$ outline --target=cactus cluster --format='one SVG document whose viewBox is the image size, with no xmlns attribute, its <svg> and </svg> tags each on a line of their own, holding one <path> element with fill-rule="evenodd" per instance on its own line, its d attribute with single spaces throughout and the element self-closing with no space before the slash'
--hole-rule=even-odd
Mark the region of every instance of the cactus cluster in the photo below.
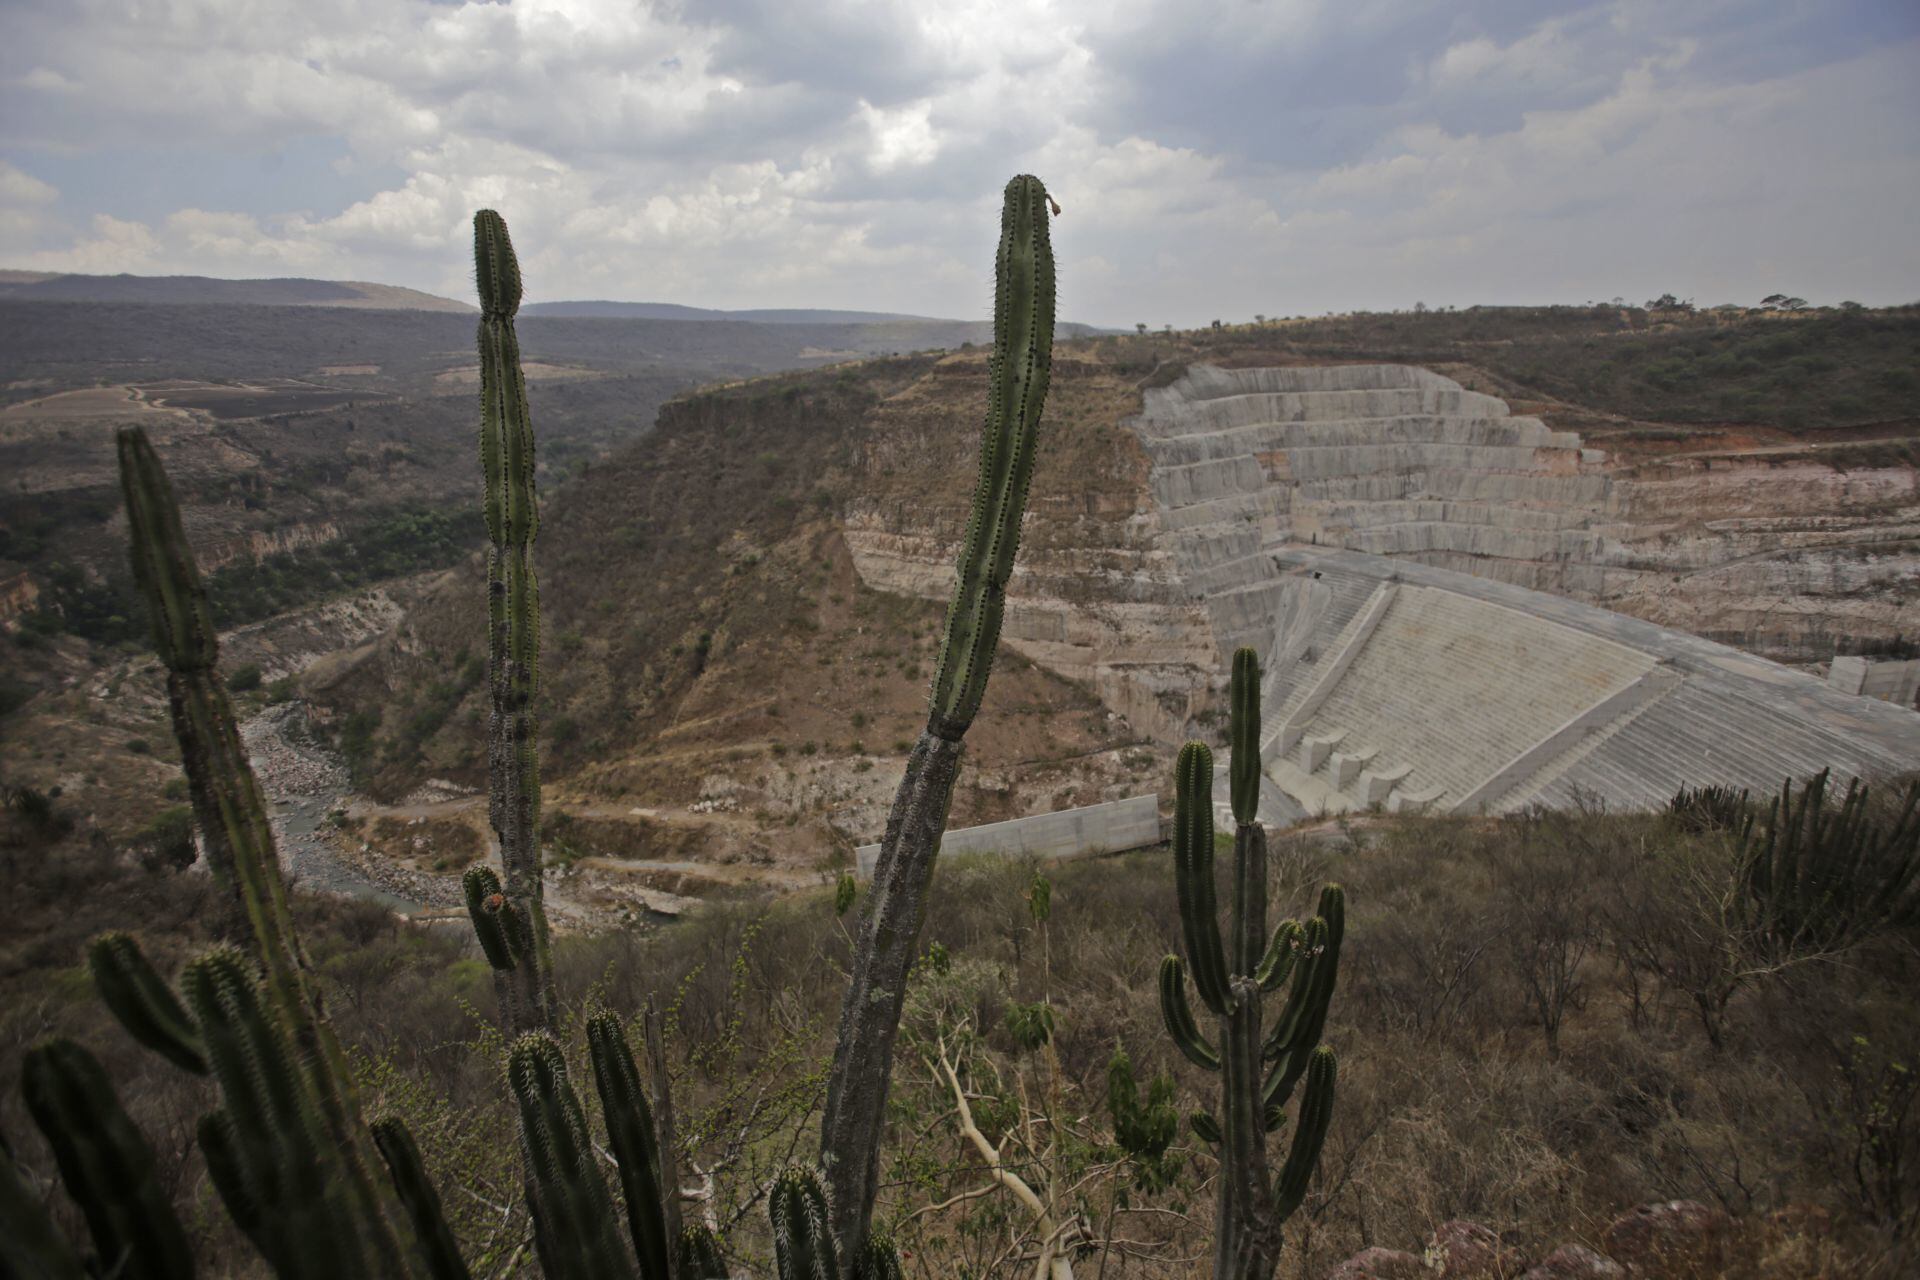
<svg viewBox="0 0 1920 1280">
<path fill-rule="evenodd" d="M 477 336 L 481 392 L 479 437 L 487 534 L 489 819 L 498 841 L 505 882 L 483 897 L 502 896 L 520 920 L 525 946 L 511 949 L 488 946 L 487 957 L 501 977 L 504 1019 L 517 1031 L 550 1025 L 551 978 L 539 843 L 540 791 L 537 718 L 534 706 L 539 676 L 539 593 L 532 555 L 538 524 L 534 437 L 514 322 L 523 291 L 519 266 L 503 219 L 494 210 L 479 210 L 473 220 L 476 281 L 481 310 Z M 475 925 L 485 942 L 489 931 L 476 910 Z"/>
<path fill-rule="evenodd" d="M 914 746 L 891 808 L 858 934 L 850 979 L 843 1002 L 821 1136 L 820 1159 L 829 1186 L 833 1233 L 841 1254 L 855 1257 L 864 1241 L 879 1186 L 879 1156 L 895 1040 L 909 971 L 917 953 L 929 887 L 956 779 L 962 739 L 979 709 L 998 644 L 1006 590 L 1019 538 L 1050 375 L 1055 311 L 1055 275 L 1048 220 L 1056 209 L 1039 178 L 1019 174 L 1005 187 L 995 271 L 994 343 L 989 365 L 988 405 L 972 507 L 930 690 L 928 725 Z"/>
<path fill-rule="evenodd" d="M 1258 659 L 1247 647 L 1234 654 L 1230 687 L 1231 805 L 1236 824 L 1230 930 L 1223 942 L 1214 887 L 1213 754 L 1203 743 L 1189 742 L 1177 756 L 1174 864 L 1184 944 L 1200 999 L 1218 1022 L 1217 1045 L 1202 1034 L 1186 993 L 1187 965 L 1175 954 L 1162 961 L 1160 989 L 1164 1021 L 1176 1045 L 1193 1064 L 1222 1076 L 1220 1115 L 1197 1113 L 1191 1120 L 1196 1135 L 1220 1147 L 1221 1177 L 1216 1208 L 1215 1280 L 1270 1280 L 1279 1259 L 1282 1227 L 1305 1196 L 1330 1120 L 1336 1071 L 1333 1053 L 1319 1043 L 1334 990 L 1344 926 L 1344 895 L 1337 884 L 1323 888 L 1316 915 L 1305 924 L 1287 919 L 1268 936 L 1265 829 L 1257 822 L 1260 720 Z M 1285 1106 L 1304 1077 L 1305 1085 L 1288 1157 L 1276 1179 L 1270 1179 L 1266 1137 L 1285 1122 Z M 1270 1027 L 1263 1020 L 1265 995 L 1286 989 L 1286 1002 Z"/>
<path fill-rule="evenodd" d="M 216 668 L 218 637 L 169 483 L 145 435 L 129 428 L 117 440 L 136 578 L 148 602 L 198 826 L 213 872 L 232 900 L 226 945 L 188 963 L 175 991 L 126 933 L 97 938 L 88 959 L 101 999 L 139 1044 L 219 1087 L 220 1104 L 196 1128 L 212 1184 L 232 1218 L 279 1276 L 469 1279 L 417 1145 L 397 1119 L 367 1121 L 295 934 L 267 811 Z M 587 1023 L 589 1053 L 626 1216 L 625 1236 L 562 1051 L 547 1031 L 555 1012 L 541 879 L 537 718 L 539 595 L 531 556 L 538 523 L 532 431 L 514 324 L 522 283 L 503 219 L 488 209 L 474 216 L 481 380 L 480 444 L 488 535 L 489 809 L 505 876 L 477 867 L 463 883 L 477 938 L 499 981 L 503 1021 L 515 1033 L 506 1076 L 520 1116 L 527 1194 L 542 1269 L 551 1276 L 710 1280 L 728 1275 L 718 1239 L 707 1225 L 679 1225 L 669 1097 L 651 1109 L 618 1019 L 600 1014 Z M 964 735 L 980 706 L 996 647 L 1050 373 L 1055 281 L 1047 228 L 1052 203 L 1037 178 L 1018 176 L 1005 189 L 988 412 L 971 520 L 931 690 L 929 720 L 895 800 L 878 875 L 863 916 L 821 1141 L 832 1196 L 813 1170 L 791 1170 L 774 1189 L 772 1208 L 780 1274 L 835 1280 L 889 1280 L 902 1274 L 890 1236 L 870 1229 L 894 1036 Z M 10 1159 L 0 1159 L 0 1258 L 8 1274 L 61 1277 L 101 1274 L 169 1280 L 194 1274 L 186 1238 L 152 1175 L 153 1152 L 126 1116 L 98 1064 L 75 1044 L 55 1040 L 29 1054 L 25 1087 L 94 1239 L 86 1259 L 54 1229 Z M 839 887 L 838 910 L 852 905 L 851 880 Z"/>
<path fill-rule="evenodd" d="M 1796 798 L 1791 778 L 1786 780 L 1761 821 L 1749 812 L 1738 836 L 1745 884 L 1744 908 L 1752 931 L 1765 949 L 1780 957 L 1844 949 L 1875 931 L 1920 921 L 1920 781 L 1910 784 L 1898 806 L 1883 815 L 1870 806 L 1870 788 L 1854 778 L 1837 806 L 1829 800 L 1830 772 L 1824 769 L 1805 782 Z"/>
<path fill-rule="evenodd" d="M 882 1229 L 871 1230 L 856 1252 L 851 1265 L 845 1267 L 830 1226 L 829 1197 L 815 1170 L 798 1164 L 788 1166 L 776 1179 L 768 1195 L 778 1280 L 901 1280 L 903 1274 L 896 1247 L 889 1233 Z"/>
</svg>

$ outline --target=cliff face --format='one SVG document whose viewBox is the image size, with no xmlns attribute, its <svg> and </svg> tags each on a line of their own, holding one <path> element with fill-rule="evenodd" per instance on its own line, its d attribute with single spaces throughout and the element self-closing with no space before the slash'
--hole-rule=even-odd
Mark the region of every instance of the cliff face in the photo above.
<svg viewBox="0 0 1920 1280">
<path fill-rule="evenodd" d="M 1043 667 L 1095 690 L 1102 702 L 1146 737 L 1173 741 L 1207 704 L 1216 646 L 1207 610 L 1195 600 L 1171 549 L 1164 544 L 1147 489 L 1150 462 L 1123 423 L 1138 407 L 1134 381 L 1102 360 L 1058 352 L 1020 548 L 1008 594 L 1002 643 Z M 876 590 L 944 602 L 951 590 L 972 494 L 960 477 L 972 475 L 978 443 L 977 408 L 984 403 L 986 352 L 949 356 L 912 390 L 888 402 L 875 417 L 844 514 L 845 542 L 861 580 Z"/>
<path fill-rule="evenodd" d="M 1808 666 L 1823 665 L 1839 646 L 1874 649 L 1920 633 L 1920 478 L 1904 461 L 1843 468 L 1804 448 L 1620 456 L 1427 369 L 1395 365 L 1163 370 L 1144 391 L 1112 363 L 1076 352 L 1054 391 L 1030 515 L 1008 605 L 1006 643 L 1046 668 L 1085 682 L 1142 733 L 1168 743 L 1210 724 L 1225 654 L 1247 643 L 1271 659 L 1293 613 L 1346 609 L 1355 603 L 1283 582 L 1270 553 L 1289 544 L 1343 547 L 1556 593 Z M 876 422 L 846 516 L 846 541 L 863 580 L 879 590 L 941 599 L 952 579 L 950 555 L 965 520 L 964 495 L 924 492 L 910 463 L 954 446 L 926 430 L 950 390 L 979 375 L 980 357 L 953 357 Z M 942 456 L 940 469 L 951 474 L 961 459 Z"/>
</svg>

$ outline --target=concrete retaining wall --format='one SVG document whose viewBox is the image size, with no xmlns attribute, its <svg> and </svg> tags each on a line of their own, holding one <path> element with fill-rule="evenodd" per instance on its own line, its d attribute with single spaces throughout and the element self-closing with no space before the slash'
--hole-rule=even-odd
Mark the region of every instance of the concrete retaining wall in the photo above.
<svg viewBox="0 0 1920 1280">
<path fill-rule="evenodd" d="M 1920 660 L 1877 661 L 1859 657 L 1836 657 L 1831 664 L 1828 683 L 1830 687 L 1842 692 L 1891 702 L 1911 709 L 1920 693 Z"/>
<path fill-rule="evenodd" d="M 942 842 L 942 853 L 998 852 L 1007 855 L 1054 859 L 1129 850 L 1159 843 L 1160 830 L 1156 795 L 1147 795 L 946 832 Z M 878 843 L 858 847 L 856 856 L 858 874 L 863 878 L 871 876 L 881 847 Z"/>
</svg>

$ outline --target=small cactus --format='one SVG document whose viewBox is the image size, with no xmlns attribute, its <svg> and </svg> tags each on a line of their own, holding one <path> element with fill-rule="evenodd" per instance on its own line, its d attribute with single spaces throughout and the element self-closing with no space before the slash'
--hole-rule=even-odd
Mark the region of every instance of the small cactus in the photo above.
<svg viewBox="0 0 1920 1280">
<path fill-rule="evenodd" d="M 695 1223 L 683 1228 L 676 1246 L 677 1280 L 729 1280 L 730 1273 L 716 1236 L 708 1226 Z"/>
<path fill-rule="evenodd" d="M 1177 759 L 1174 863 L 1184 943 L 1197 992 L 1220 1028 L 1217 1047 L 1202 1034 L 1186 995 L 1186 963 L 1171 954 L 1162 963 L 1160 990 L 1164 1021 L 1176 1045 L 1191 1063 L 1223 1075 L 1220 1117 L 1202 1110 L 1190 1118 L 1195 1135 L 1220 1148 L 1221 1168 L 1214 1275 L 1217 1280 L 1270 1280 L 1278 1263 L 1283 1224 L 1300 1205 L 1320 1154 L 1331 1112 L 1336 1072 L 1332 1051 L 1318 1046 L 1334 990 L 1344 923 L 1344 895 L 1336 884 L 1324 887 L 1316 916 L 1305 924 L 1288 920 L 1266 935 L 1266 840 L 1258 821 L 1259 673 L 1256 655 L 1244 647 L 1234 655 L 1230 690 L 1231 792 L 1236 828 L 1230 935 L 1222 941 L 1214 888 L 1213 761 L 1207 746 L 1188 742 Z M 1283 1123 L 1285 1106 L 1303 1076 L 1306 1081 L 1289 1155 L 1276 1181 L 1270 1182 L 1265 1136 Z M 1270 1029 L 1263 1027 L 1263 996 L 1285 985 L 1288 999 Z"/>
<path fill-rule="evenodd" d="M 768 1196 L 779 1280 L 841 1280 L 839 1261 L 830 1227 L 825 1192 L 815 1171 L 798 1165 L 788 1167 L 777 1178 Z"/>
</svg>

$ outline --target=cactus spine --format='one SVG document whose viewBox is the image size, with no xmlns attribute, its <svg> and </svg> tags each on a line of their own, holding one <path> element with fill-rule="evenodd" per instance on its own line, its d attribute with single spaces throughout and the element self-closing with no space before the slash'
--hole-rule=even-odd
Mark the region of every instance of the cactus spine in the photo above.
<svg viewBox="0 0 1920 1280">
<path fill-rule="evenodd" d="M 481 399 L 480 448 L 488 539 L 487 582 L 490 713 L 488 746 L 489 818 L 498 840 L 505 878 L 504 899 L 523 920 L 528 944 L 504 967 L 489 946 L 488 959 L 503 976 L 503 1017 L 511 1029 L 524 1030 L 550 1025 L 551 983 L 539 844 L 540 792 L 537 719 L 532 706 L 538 687 L 539 597 L 531 550 L 538 530 L 534 439 L 514 320 L 522 295 L 521 275 L 503 218 L 493 210 L 479 210 L 473 218 L 476 279 L 482 315 L 478 328 Z M 473 919 L 485 945 L 487 930 L 476 911 Z"/>
<path fill-rule="evenodd" d="M 977 485 L 930 694 L 929 722 L 912 751 L 891 809 L 856 942 L 855 963 L 843 1003 L 822 1128 L 821 1161 L 831 1193 L 832 1227 L 840 1255 L 858 1258 L 878 1192 L 879 1160 L 894 1043 L 909 969 L 917 951 L 928 889 L 958 769 L 961 741 L 979 708 L 997 646 L 1005 594 L 1018 542 L 1051 367 L 1055 275 L 1049 236 L 1050 198 L 1039 178 L 1020 174 L 1006 185 L 996 263 L 995 334 Z"/>
<path fill-rule="evenodd" d="M 1318 1045 L 1334 988 L 1344 923 L 1344 896 L 1336 884 L 1323 888 L 1317 915 L 1304 926 L 1288 920 L 1266 936 L 1266 839 L 1258 819 L 1259 673 L 1255 652 L 1243 648 L 1234 655 L 1231 682 L 1231 797 L 1236 826 L 1231 925 L 1228 943 L 1221 938 L 1214 888 L 1211 751 L 1197 741 L 1186 744 L 1177 759 L 1174 863 L 1183 935 L 1196 990 L 1218 1023 L 1218 1047 L 1202 1035 L 1186 996 L 1186 967 L 1175 954 L 1163 960 L 1160 988 L 1164 1021 L 1175 1043 L 1192 1063 L 1223 1075 L 1219 1118 L 1202 1112 L 1192 1119 L 1196 1134 L 1220 1147 L 1221 1173 L 1216 1212 L 1215 1280 L 1270 1280 L 1278 1264 L 1283 1224 L 1304 1198 L 1330 1119 L 1335 1079 L 1334 1054 Z M 1284 1121 L 1284 1107 L 1303 1075 L 1306 1083 L 1289 1155 L 1276 1182 L 1270 1183 L 1266 1135 Z M 1270 1030 L 1263 1028 L 1263 995 L 1288 985 L 1287 1002 Z"/>
<path fill-rule="evenodd" d="M 169 1199 L 155 1179 L 153 1150 L 124 1112 L 98 1061 L 83 1048 L 69 1040 L 52 1040 L 29 1051 L 23 1063 L 22 1089 L 29 1110 L 53 1149 L 65 1185 L 84 1213 L 103 1272 L 130 1280 L 185 1280 L 195 1274 L 190 1249 Z"/>
<path fill-rule="evenodd" d="M 215 677 L 218 638 L 168 479 L 143 431 L 128 427 L 117 438 L 122 488 L 128 510 L 134 574 L 150 607 L 156 649 L 168 670 L 169 701 L 196 817 L 213 871 L 237 900 L 239 927 L 264 980 L 264 1004 L 248 1000 L 255 1022 L 236 1027 L 234 1002 L 255 989 L 230 952 L 190 967 L 187 993 L 202 1044 L 176 1037 L 178 1008 L 158 996 L 144 960 L 133 962 L 116 942 L 97 952 L 95 972 L 104 991 L 132 997 L 118 1004 L 137 1015 L 128 1027 L 145 1042 L 160 1038 L 177 1062 L 200 1051 L 220 1081 L 231 1119 L 225 1124 L 203 1125 L 203 1131 L 231 1137 L 232 1167 L 251 1174 L 267 1158 L 292 1175 L 276 1144 L 309 1139 L 250 1127 L 250 1122 L 297 1115 L 313 1129 L 306 1149 L 316 1163 L 296 1172 L 320 1185 L 332 1238 L 290 1255 L 290 1266 L 307 1257 L 342 1255 L 349 1273 L 371 1276 L 410 1276 L 416 1262 L 411 1234 L 390 1188 L 373 1176 L 373 1147 L 342 1051 L 312 987 L 294 930 L 272 830 L 224 689 Z M 284 1035 L 289 1066 L 269 1079 L 246 1077 L 237 1058 L 221 1056 L 233 1043 L 213 1044 L 216 1030 L 261 1051 Z M 280 1192 L 300 1198 L 309 1188 L 249 1182 L 232 1186 L 252 1197 Z M 271 1104 L 242 1089 L 243 1080 L 273 1092 Z"/>
</svg>

